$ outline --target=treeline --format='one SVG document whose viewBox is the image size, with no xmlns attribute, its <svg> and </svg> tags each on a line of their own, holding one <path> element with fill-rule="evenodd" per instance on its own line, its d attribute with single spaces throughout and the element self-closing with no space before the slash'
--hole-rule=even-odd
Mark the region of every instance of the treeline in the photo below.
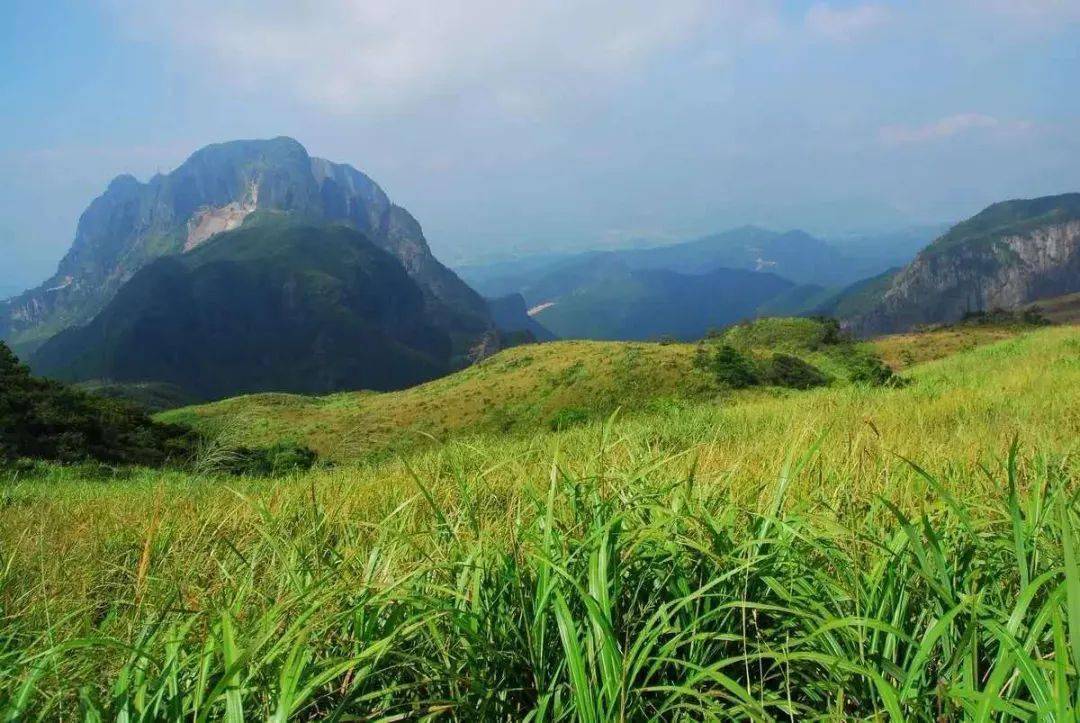
<svg viewBox="0 0 1080 723">
<path fill-rule="evenodd" d="M 155 422 L 140 408 L 128 402 L 91 395 L 58 382 L 33 376 L 4 343 L 0 341 L 0 463 L 25 458 L 65 462 L 94 460 L 105 463 L 156 466 L 189 459 L 196 448 L 196 435 L 187 428 Z"/>
</svg>

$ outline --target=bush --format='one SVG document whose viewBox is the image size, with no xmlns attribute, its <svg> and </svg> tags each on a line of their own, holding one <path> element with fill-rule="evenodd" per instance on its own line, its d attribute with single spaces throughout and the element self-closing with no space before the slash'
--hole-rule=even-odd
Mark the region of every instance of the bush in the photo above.
<svg viewBox="0 0 1080 723">
<path fill-rule="evenodd" d="M 224 471 L 232 474 L 259 477 L 275 477 L 310 470 L 317 462 L 317 454 L 305 445 L 291 442 L 279 442 L 269 447 L 261 448 L 238 448 L 225 466 Z"/>
<path fill-rule="evenodd" d="M 764 373 L 764 381 L 771 385 L 796 389 L 808 389 L 827 385 L 829 381 L 828 377 L 815 367 L 800 358 L 785 354 L 775 353 L 767 363 Z"/>
<path fill-rule="evenodd" d="M 850 382 L 874 386 L 899 386 L 902 378 L 896 376 L 890 368 L 875 356 L 867 354 L 854 354 L 846 359 Z"/>
<path fill-rule="evenodd" d="M 575 408 L 564 408 L 555 414 L 548 422 L 549 428 L 553 431 L 560 431 L 575 426 L 583 424 L 588 421 L 589 416 L 587 412 L 583 410 Z"/>
<path fill-rule="evenodd" d="M 718 382 L 733 389 L 740 389 L 755 385 L 759 380 L 752 360 L 730 345 L 725 344 L 719 347 L 711 361 L 711 370 Z"/>
</svg>

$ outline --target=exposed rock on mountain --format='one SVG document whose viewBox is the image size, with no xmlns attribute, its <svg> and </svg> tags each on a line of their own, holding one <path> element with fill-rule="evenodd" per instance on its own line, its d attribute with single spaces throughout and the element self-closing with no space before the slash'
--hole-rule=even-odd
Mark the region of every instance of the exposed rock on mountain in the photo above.
<svg viewBox="0 0 1080 723">
<path fill-rule="evenodd" d="M 198 151 L 176 170 L 143 183 L 127 175 L 115 178 L 103 195 L 94 200 L 80 219 L 73 245 L 60 264 L 56 274 L 39 287 L 0 305 L 0 335 L 24 351 L 33 349 L 60 330 L 92 320 L 138 270 L 159 257 L 193 251 L 215 235 L 249 222 L 260 213 L 286 214 L 296 218 L 349 224 L 378 246 L 396 256 L 423 293 L 428 313 L 449 331 L 459 357 L 490 329 L 491 321 L 484 300 L 432 256 L 420 226 L 405 209 L 394 205 L 374 181 L 350 166 L 310 157 L 302 145 L 285 137 L 269 140 L 237 141 L 212 145 Z"/>
<path fill-rule="evenodd" d="M 281 219 L 275 219 L 215 236 L 191 252 L 156 259 L 137 272 L 89 324 L 65 330 L 42 345 L 30 362 L 36 372 L 65 381 L 155 382 L 173 385 L 198 398 L 209 399 L 256 391 L 321 393 L 345 389 L 396 389 L 427 380 L 450 371 L 452 346 L 449 334 L 428 316 L 423 292 L 395 257 L 367 240 L 363 234 L 345 225 L 309 226 Z"/>
<path fill-rule="evenodd" d="M 957 321 L 967 313 L 1001 308 L 1011 309 L 1042 298 L 1080 291 L 1080 193 L 1026 200 L 1014 200 L 995 204 L 955 227 L 918 254 L 914 261 L 894 276 L 881 278 L 878 284 L 858 289 L 862 297 L 857 305 L 840 301 L 848 327 L 861 336 L 901 331 L 923 324 Z M 868 287 L 875 292 L 872 296 L 866 293 Z"/>
</svg>

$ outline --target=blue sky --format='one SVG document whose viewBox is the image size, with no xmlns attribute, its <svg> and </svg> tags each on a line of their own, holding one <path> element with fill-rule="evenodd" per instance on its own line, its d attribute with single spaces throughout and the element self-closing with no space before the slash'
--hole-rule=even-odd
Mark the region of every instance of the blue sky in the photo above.
<svg viewBox="0 0 1080 723">
<path fill-rule="evenodd" d="M 202 144 L 229 139 L 292 135 L 315 154 L 351 163 L 369 173 L 420 219 L 437 254 L 452 263 L 547 250 L 622 244 L 634 239 L 679 239 L 748 222 L 828 233 L 960 219 L 995 200 L 1080 190 L 1080 0 L 943 0 L 896 3 L 744 0 L 528 0 L 328 0 L 301 2 L 235 0 L 60 2 L 6 0 L 0 42 L 0 294 L 44 280 L 71 242 L 78 216 L 113 176 L 129 171 L 141 178 L 173 168 Z"/>
</svg>

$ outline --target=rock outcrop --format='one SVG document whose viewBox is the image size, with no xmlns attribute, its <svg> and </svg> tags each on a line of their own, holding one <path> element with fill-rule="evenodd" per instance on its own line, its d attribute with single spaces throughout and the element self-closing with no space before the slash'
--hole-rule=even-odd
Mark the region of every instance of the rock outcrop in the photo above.
<svg viewBox="0 0 1080 723">
<path fill-rule="evenodd" d="M 350 166 L 311 157 L 299 142 L 285 137 L 268 140 L 235 141 L 202 148 L 170 174 L 159 174 L 143 184 L 129 175 L 119 176 L 85 211 L 79 221 L 73 245 L 60 264 L 56 274 L 39 287 L 0 304 L 0 338 L 8 339 L 15 347 L 27 353 L 63 329 L 87 323 L 115 296 L 121 285 L 156 258 L 193 251 L 215 235 L 258 220 L 259 214 L 288 214 L 298 218 L 342 223 L 364 233 L 373 243 L 396 256 L 424 294 L 429 313 L 446 327 L 461 357 L 493 326 L 484 300 L 432 255 L 419 224 L 406 210 L 393 204 L 373 180 Z"/>
<path fill-rule="evenodd" d="M 1015 308 L 1042 298 L 1080 291 L 1080 193 L 996 204 L 957 226 L 918 254 L 914 261 L 893 277 L 875 302 L 845 320 L 845 325 L 859 336 L 905 331 L 920 325 L 955 322 L 970 312 Z"/>
</svg>

